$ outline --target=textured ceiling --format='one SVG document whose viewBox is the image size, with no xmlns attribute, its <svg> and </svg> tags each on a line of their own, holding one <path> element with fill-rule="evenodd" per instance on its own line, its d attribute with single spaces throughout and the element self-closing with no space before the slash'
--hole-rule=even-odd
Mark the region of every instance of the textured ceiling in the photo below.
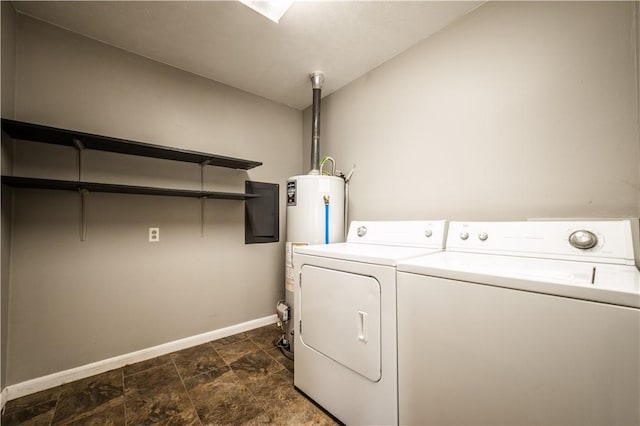
<svg viewBox="0 0 640 426">
<path fill-rule="evenodd" d="M 340 88 L 441 29 L 483 2 L 447 1 L 296 1 L 277 25 L 236 1 L 144 1 L 82 2 L 43 1 L 39 2 L 14 2 L 17 11 L 128 51 L 299 109 L 311 104 L 311 88 L 308 76 L 315 69 L 325 73 L 324 96 Z"/>
</svg>

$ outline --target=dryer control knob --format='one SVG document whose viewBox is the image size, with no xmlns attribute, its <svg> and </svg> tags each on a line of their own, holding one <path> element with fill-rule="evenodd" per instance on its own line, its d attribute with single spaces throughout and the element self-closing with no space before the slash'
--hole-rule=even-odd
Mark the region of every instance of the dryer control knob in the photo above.
<svg viewBox="0 0 640 426">
<path fill-rule="evenodd" d="M 587 230 L 577 230 L 570 234 L 569 239 L 569 243 L 574 247 L 580 249 L 588 249 L 592 248 L 597 245 L 598 241 L 597 236 L 593 233 Z"/>
<path fill-rule="evenodd" d="M 465 240 L 467 240 L 469 236 L 469 234 L 468 233 L 463 231 L 460 235 L 460 239 Z"/>
<path fill-rule="evenodd" d="M 428 229 L 425 232 L 425 237 L 430 238 L 432 235 L 432 230 Z"/>
<path fill-rule="evenodd" d="M 484 232 L 482 232 L 478 234 L 478 237 L 480 241 L 486 241 L 488 238 L 488 234 Z"/>
<path fill-rule="evenodd" d="M 358 237 L 362 237 L 366 235 L 367 232 L 367 228 L 365 226 L 361 226 L 357 228 L 357 233 Z"/>
</svg>

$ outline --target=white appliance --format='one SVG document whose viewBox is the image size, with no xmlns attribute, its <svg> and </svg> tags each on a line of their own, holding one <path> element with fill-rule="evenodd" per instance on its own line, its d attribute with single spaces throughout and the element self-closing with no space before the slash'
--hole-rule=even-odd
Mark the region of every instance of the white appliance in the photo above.
<svg viewBox="0 0 640 426">
<path fill-rule="evenodd" d="M 634 247 L 630 221 L 557 222 L 450 223 L 446 251 L 398 263 L 398 321 L 399 419 L 401 424 L 440 425 L 485 424 L 518 425 L 522 424 L 555 425 L 582 424 L 603 425 L 640 424 L 640 273 L 634 263 Z"/>
<path fill-rule="evenodd" d="M 346 243 L 295 247 L 293 258 L 296 281 L 294 299 L 295 348 L 294 385 L 345 424 L 398 424 L 397 395 L 396 309 L 396 264 L 399 260 L 424 255 L 442 250 L 446 233 L 445 221 L 359 222 L 354 221 L 350 227 Z"/>
<path fill-rule="evenodd" d="M 344 199 L 345 180 L 341 177 L 317 175 L 301 175 L 292 177 L 287 180 L 287 206 L 286 210 L 287 232 L 285 267 L 285 300 L 289 306 L 293 306 L 294 279 L 293 258 L 293 247 L 302 245 L 335 243 L 344 241 Z M 293 342 L 290 337 L 295 325 L 289 321 L 285 335 Z M 290 344 L 290 351 L 294 351 L 294 344 Z"/>
</svg>

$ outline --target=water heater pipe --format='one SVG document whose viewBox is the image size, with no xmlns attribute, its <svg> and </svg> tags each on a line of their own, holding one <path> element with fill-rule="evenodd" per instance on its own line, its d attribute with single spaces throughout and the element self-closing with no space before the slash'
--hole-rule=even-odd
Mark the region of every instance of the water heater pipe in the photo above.
<svg viewBox="0 0 640 426">
<path fill-rule="evenodd" d="M 324 195 L 323 198 L 325 206 L 325 244 L 329 244 L 329 208 L 330 200 L 328 195 Z"/>
<path fill-rule="evenodd" d="M 344 240 L 346 241 L 348 237 L 349 219 L 349 186 L 351 178 L 355 169 L 356 165 L 354 165 L 350 172 L 344 178 L 345 182 L 344 201 Z"/>
<path fill-rule="evenodd" d="M 312 84 L 313 94 L 312 119 L 312 135 L 311 158 L 311 169 L 309 173 L 311 175 L 320 175 L 320 156 L 319 152 L 320 130 L 320 113 L 321 91 L 324 80 L 323 72 L 315 71 L 309 76 Z"/>
</svg>

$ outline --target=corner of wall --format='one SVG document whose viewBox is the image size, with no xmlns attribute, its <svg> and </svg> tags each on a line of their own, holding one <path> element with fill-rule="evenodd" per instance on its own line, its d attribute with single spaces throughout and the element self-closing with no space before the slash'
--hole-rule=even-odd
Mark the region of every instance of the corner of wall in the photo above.
<svg viewBox="0 0 640 426">
<path fill-rule="evenodd" d="M 1 30 L 1 77 L 2 100 L 0 110 L 2 117 L 7 118 L 15 118 L 15 81 L 16 47 L 15 28 L 16 18 L 16 11 L 11 1 L 2 1 L 0 6 Z"/>
<path fill-rule="evenodd" d="M 7 365 L 9 290 L 10 281 L 11 237 L 12 190 L 3 190 L 1 194 L 2 198 L 1 204 L 2 206 L 0 236 L 1 242 L 1 268 L 0 301 L 0 401 L 3 408 L 6 401 L 6 379 Z M 9 118 L 15 118 L 15 79 L 16 57 L 16 40 L 15 33 L 16 11 L 12 1 L 3 1 L 0 6 L 1 32 L 1 90 L 2 96 L 0 110 L 2 117 Z M 3 174 L 11 174 L 13 170 L 13 139 L 2 133 L 2 147 L 0 155 L 0 169 Z"/>
<path fill-rule="evenodd" d="M 4 188 L 0 193 L 1 199 L 1 227 L 0 231 L 1 249 L 1 273 L 0 296 L 0 390 L 4 391 L 7 384 L 6 380 L 8 364 L 7 360 L 8 350 L 8 336 L 9 302 L 11 272 L 12 219 L 13 201 L 13 190 Z"/>
</svg>

